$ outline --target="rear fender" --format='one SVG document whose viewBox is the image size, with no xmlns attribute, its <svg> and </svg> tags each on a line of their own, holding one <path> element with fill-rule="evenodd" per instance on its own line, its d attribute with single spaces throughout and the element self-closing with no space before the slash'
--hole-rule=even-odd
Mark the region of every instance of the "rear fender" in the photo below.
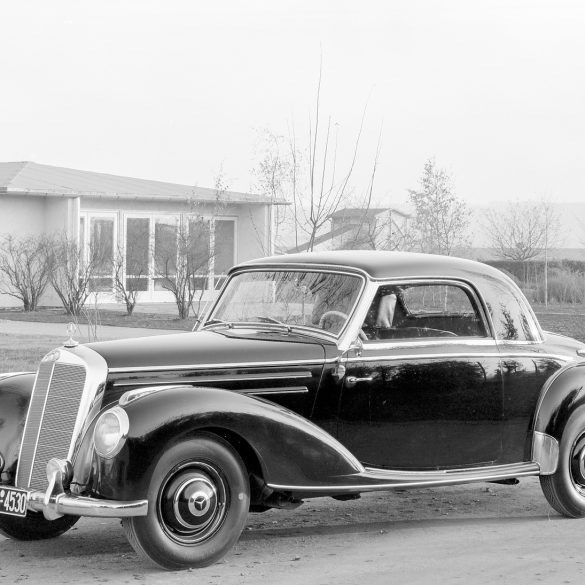
<svg viewBox="0 0 585 585">
<path fill-rule="evenodd" d="M 556 469 L 557 465 L 559 444 L 568 419 L 575 410 L 585 406 L 585 362 L 567 365 L 556 372 L 543 387 L 534 418 L 532 448 L 532 459 L 540 464 L 542 474 L 552 474 Z"/>
<path fill-rule="evenodd" d="M 145 497 L 151 472 L 161 452 L 198 432 L 213 432 L 233 442 L 241 442 L 241 447 L 255 454 L 264 482 L 282 485 L 328 485 L 332 479 L 363 472 L 363 467 L 343 446 L 321 428 L 291 411 L 262 399 L 228 390 L 187 386 L 179 386 L 154 392 L 124 406 L 130 421 L 130 428 L 125 445 L 115 458 L 108 460 L 98 458 L 98 473 L 92 491 L 104 497 L 126 500 Z"/>
<path fill-rule="evenodd" d="M 30 399 L 36 375 L 32 373 L 16 373 L 0 375 L 0 454 L 4 464 L 1 476 L 1 483 L 13 485 L 19 451 Z"/>
</svg>

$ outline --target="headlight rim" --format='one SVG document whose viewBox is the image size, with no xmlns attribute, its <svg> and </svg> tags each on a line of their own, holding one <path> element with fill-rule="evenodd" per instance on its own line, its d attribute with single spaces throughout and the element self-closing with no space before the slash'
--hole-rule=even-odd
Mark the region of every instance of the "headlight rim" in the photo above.
<svg viewBox="0 0 585 585">
<path fill-rule="evenodd" d="M 105 459 L 110 459 L 114 457 L 120 452 L 124 445 L 128 436 L 130 423 L 128 416 L 125 410 L 119 406 L 115 406 L 110 408 L 99 415 L 94 426 L 93 437 L 93 445 L 96 452 L 99 456 Z M 114 415 L 118 421 L 119 428 L 118 437 L 116 444 L 111 450 L 106 452 L 100 448 L 100 443 L 98 440 L 98 433 L 100 428 L 100 424 L 103 418 L 109 415 Z"/>
</svg>

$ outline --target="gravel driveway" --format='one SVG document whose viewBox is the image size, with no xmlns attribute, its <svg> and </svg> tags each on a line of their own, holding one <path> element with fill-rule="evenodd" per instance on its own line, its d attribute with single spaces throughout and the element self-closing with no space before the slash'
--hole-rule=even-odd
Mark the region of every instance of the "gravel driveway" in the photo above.
<svg viewBox="0 0 585 585">
<path fill-rule="evenodd" d="M 481 484 L 365 495 L 361 500 L 342 503 L 329 498 L 309 500 L 295 511 L 271 510 L 265 513 L 251 515 L 247 527 L 234 551 L 220 563 L 204 569 L 178 572 L 162 572 L 139 560 L 127 542 L 118 520 L 82 519 L 71 531 L 56 539 L 39 542 L 19 542 L 0 538 L 0 583 L 40 583 L 47 585 L 64 583 L 159 584 L 257 585 L 262 584 L 342 585 L 435 584 L 492 584 L 583 583 L 585 578 L 585 561 L 582 543 L 585 521 L 564 519 L 551 510 L 542 495 L 536 478 L 527 478 L 516 486 Z"/>
</svg>

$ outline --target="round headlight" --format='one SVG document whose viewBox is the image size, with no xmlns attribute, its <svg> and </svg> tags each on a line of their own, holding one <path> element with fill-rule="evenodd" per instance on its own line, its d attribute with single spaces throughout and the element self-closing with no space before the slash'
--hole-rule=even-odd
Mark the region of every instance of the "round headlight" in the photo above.
<svg viewBox="0 0 585 585">
<path fill-rule="evenodd" d="M 97 453 L 101 456 L 106 458 L 110 458 L 116 455 L 122 448 L 128 434 L 129 426 L 129 420 L 125 411 L 119 407 L 115 407 L 101 414 L 96 423 L 94 431 L 94 445 Z"/>
</svg>

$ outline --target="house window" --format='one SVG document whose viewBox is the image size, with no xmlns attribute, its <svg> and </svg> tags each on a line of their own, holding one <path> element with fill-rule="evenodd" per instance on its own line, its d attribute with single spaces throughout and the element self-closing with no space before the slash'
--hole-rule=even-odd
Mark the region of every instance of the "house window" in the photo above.
<svg viewBox="0 0 585 585">
<path fill-rule="evenodd" d="M 188 227 L 185 244 L 187 248 L 184 255 L 183 261 L 190 263 L 188 269 L 190 273 L 196 275 L 194 278 L 194 285 L 195 289 L 203 290 L 208 288 L 208 279 L 213 255 L 211 237 L 210 220 L 202 217 L 190 217 L 188 220 Z"/>
<path fill-rule="evenodd" d="M 115 217 L 97 217 L 90 217 L 89 226 L 89 245 L 86 253 L 89 261 L 95 266 L 94 276 L 91 280 L 90 284 L 92 291 L 99 292 L 112 292 L 113 288 L 113 281 L 115 237 Z"/>
<path fill-rule="evenodd" d="M 235 263 L 235 222 L 232 220 L 216 220 L 214 238 L 215 245 L 214 266 L 214 272 L 216 279 L 216 288 L 222 278 Z"/>
<path fill-rule="evenodd" d="M 178 252 L 177 229 L 177 218 L 157 217 L 154 222 L 154 291 L 161 291 L 167 290 L 174 280 L 177 272 L 177 258 Z"/>
<path fill-rule="evenodd" d="M 150 291 L 152 293 L 163 293 L 173 286 L 178 273 L 183 266 L 194 276 L 193 283 L 196 290 L 209 290 L 219 287 L 225 279 L 225 275 L 235 262 L 236 223 L 235 219 L 220 219 L 191 215 L 177 215 L 127 214 L 125 221 L 125 242 L 124 253 L 126 286 L 128 290 Z"/>
<path fill-rule="evenodd" d="M 150 220 L 147 218 L 131 218 L 127 218 L 126 229 L 125 263 L 126 283 L 127 290 L 144 291 L 148 290 L 150 248 Z"/>
</svg>

